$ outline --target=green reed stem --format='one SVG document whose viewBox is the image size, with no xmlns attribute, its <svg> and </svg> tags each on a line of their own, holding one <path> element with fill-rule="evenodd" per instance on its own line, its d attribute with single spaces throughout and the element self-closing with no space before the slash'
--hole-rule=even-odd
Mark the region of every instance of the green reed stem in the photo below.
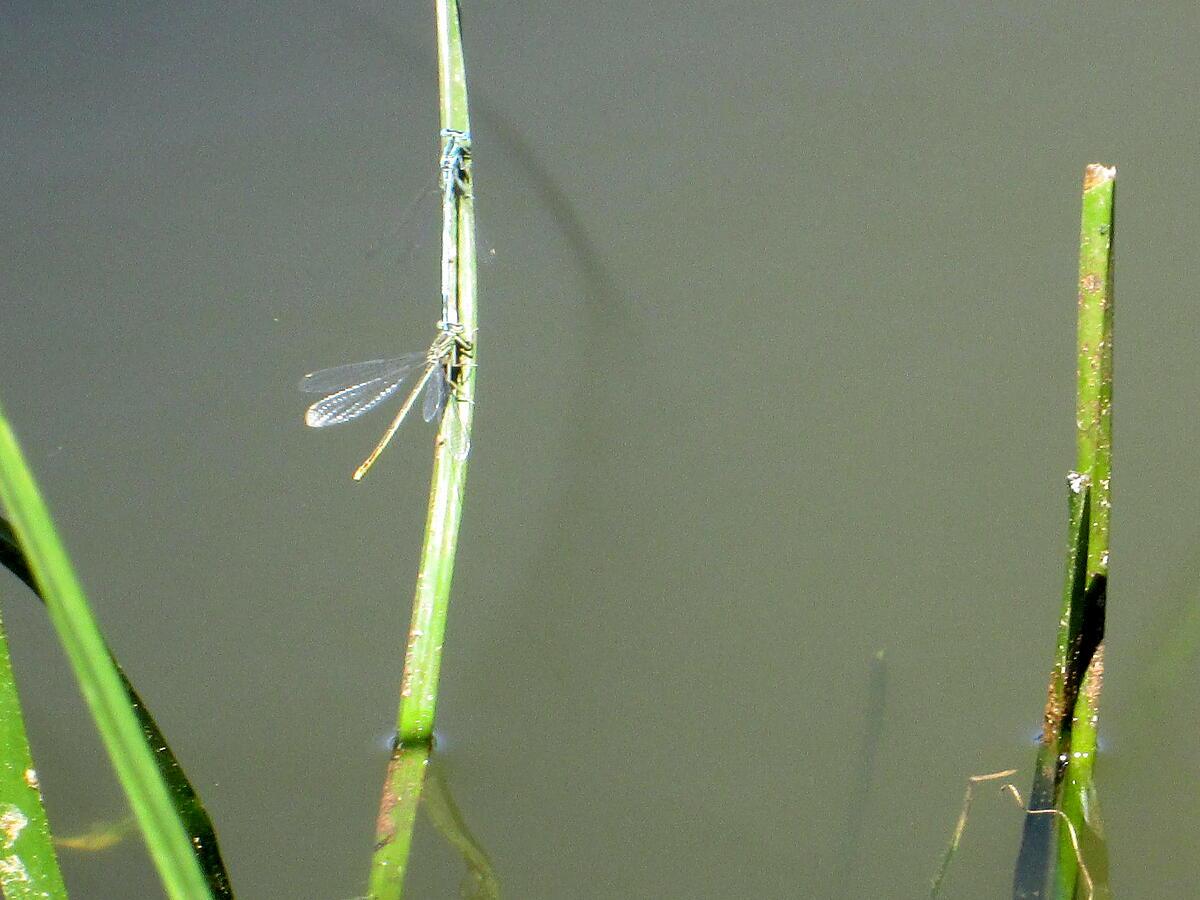
<svg viewBox="0 0 1200 900">
<path fill-rule="evenodd" d="M 1081 222 L 1078 330 L 1077 433 L 1076 471 L 1088 473 L 1093 500 L 1087 538 L 1085 607 L 1082 612 L 1085 650 L 1089 643 L 1094 648 L 1088 657 L 1077 660 L 1083 669 L 1071 716 L 1069 755 L 1059 799 L 1060 807 L 1079 835 L 1090 874 L 1097 885 L 1096 896 L 1107 890 L 1107 880 L 1099 870 L 1106 867 L 1094 779 L 1099 698 L 1103 680 L 1104 632 L 1110 548 L 1112 436 L 1115 168 L 1092 164 L 1085 172 Z M 1059 898 L 1068 898 L 1081 895 L 1074 850 L 1060 834 L 1058 872 Z"/>
<path fill-rule="evenodd" d="M 1029 798 L 1029 810 L 1060 809 L 1078 836 L 1096 897 L 1107 891 L 1104 854 L 1093 776 L 1099 696 L 1103 672 L 1103 642 L 1109 559 L 1109 527 L 1111 511 L 1113 260 L 1115 169 L 1093 164 L 1085 172 L 1081 217 L 1076 428 L 1077 452 L 1075 468 L 1069 477 L 1069 538 L 1063 603 L 1033 787 Z M 1054 870 L 1053 897 L 1070 900 L 1084 888 L 1068 829 L 1059 826 L 1059 816 L 1028 815 L 1014 878 L 1014 898 L 1042 897 Z"/>
<path fill-rule="evenodd" d="M 432 738 L 442 651 L 467 472 L 467 459 L 456 459 L 450 432 L 455 427 L 449 406 L 436 440 L 430 500 L 418 574 L 397 719 L 398 737 L 401 743 L 428 741 Z M 461 172 L 466 189 L 453 191 L 453 202 L 444 205 L 443 217 L 456 219 L 453 223 L 444 223 L 443 236 L 454 244 L 443 246 L 444 269 L 450 260 L 450 310 L 471 348 L 470 355 L 460 353 L 455 373 L 454 414 L 461 418 L 461 427 L 469 441 L 473 410 L 475 379 L 474 350 L 477 340 L 475 218 L 471 184 L 470 127 L 462 46 L 457 3 L 452 0 L 436 0 L 439 87 L 442 130 L 466 136 Z"/>
<path fill-rule="evenodd" d="M 370 881 L 371 898 L 401 897 L 418 800 L 433 735 L 438 684 L 467 472 L 466 454 L 455 451 L 469 446 L 474 407 L 477 336 L 477 281 L 470 122 L 458 4 L 455 0 L 435 0 L 440 111 L 443 211 L 442 282 L 443 326 L 455 328 L 463 343 L 455 348 L 451 368 L 452 392 L 436 438 L 430 497 L 404 665 L 397 718 L 397 750 L 393 755 L 381 801 Z M 446 165 L 457 148 L 459 162 Z"/>
<path fill-rule="evenodd" d="M 1087 574 L 1089 579 L 1108 575 L 1111 506 L 1112 408 L 1113 376 L 1113 297 L 1115 169 L 1093 163 L 1088 167 L 1085 176 L 1081 222 L 1078 312 L 1077 432 L 1076 471 L 1089 474 L 1095 503 L 1089 526 Z"/>
<path fill-rule="evenodd" d="M 376 843 L 369 879 L 368 899 L 373 900 L 398 900 L 402 895 L 414 827 L 432 747 L 429 742 L 398 746 L 389 762 L 380 810 L 376 825 Z"/>
</svg>

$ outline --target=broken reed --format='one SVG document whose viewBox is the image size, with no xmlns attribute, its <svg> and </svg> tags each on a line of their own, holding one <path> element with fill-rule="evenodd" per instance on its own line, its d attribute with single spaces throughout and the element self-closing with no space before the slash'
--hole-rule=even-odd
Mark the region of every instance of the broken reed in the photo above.
<svg viewBox="0 0 1200 900">
<path fill-rule="evenodd" d="M 1054 666 L 1051 675 L 1036 769 L 1014 881 L 1014 898 L 1041 897 L 1054 871 L 1052 897 L 1069 900 L 1081 889 L 1077 854 L 1068 829 L 1058 827 L 1059 816 L 1036 815 L 1040 810 L 1059 809 L 1071 824 L 1098 891 L 1107 889 L 1106 866 L 1094 780 L 1098 703 L 1103 675 L 1105 613 L 1110 552 L 1113 358 L 1113 281 L 1115 168 L 1092 163 L 1085 170 L 1082 203 L 1078 297 L 1076 437 L 1076 463 L 1068 478 L 1069 534 L 1066 577 Z"/>
</svg>

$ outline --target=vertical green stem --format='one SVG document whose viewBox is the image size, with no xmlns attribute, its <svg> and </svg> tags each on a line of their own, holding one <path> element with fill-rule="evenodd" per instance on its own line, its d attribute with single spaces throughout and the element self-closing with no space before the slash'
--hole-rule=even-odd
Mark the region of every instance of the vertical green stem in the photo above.
<svg viewBox="0 0 1200 900">
<path fill-rule="evenodd" d="M 415 818 L 433 734 L 440 667 L 463 502 L 474 405 L 477 337 L 477 289 L 475 227 L 470 126 L 459 12 L 456 0 L 435 0 L 440 108 L 443 219 L 442 276 L 443 328 L 452 329 L 461 341 L 453 349 L 450 369 L 452 392 L 436 438 L 430 497 L 404 665 L 397 718 L 397 749 L 393 756 L 381 800 L 370 882 L 371 898 L 401 897 Z"/>
<path fill-rule="evenodd" d="M 431 493 L 403 674 L 397 724 L 400 743 L 427 741 L 432 738 L 441 658 L 467 470 L 466 458 L 456 458 L 453 430 L 459 428 L 469 441 L 473 413 L 477 330 L 476 303 L 477 287 L 469 121 L 458 7 L 454 0 L 436 0 L 441 121 L 444 145 L 456 140 L 464 149 L 459 177 L 464 187 L 453 191 L 454 202 L 446 205 L 442 215 L 455 217 L 454 227 L 443 227 L 443 236 L 455 246 L 443 247 L 443 260 L 454 259 L 452 311 L 470 351 L 458 350 L 454 372 L 454 395 L 442 420 L 435 446 Z"/>
<path fill-rule="evenodd" d="M 1089 474 L 1093 501 L 1088 531 L 1085 604 L 1081 614 L 1092 652 L 1077 661 L 1083 668 L 1072 712 L 1069 751 L 1060 794 L 1060 805 L 1081 843 L 1097 897 L 1107 893 L 1106 863 L 1094 783 L 1099 697 L 1103 680 L 1104 632 L 1110 548 L 1112 434 L 1115 168 L 1092 164 L 1085 172 L 1081 223 L 1078 334 L 1077 471 Z M 1064 833 L 1059 840 L 1059 898 L 1084 897 L 1085 887 L 1078 875 L 1074 851 Z"/>
<path fill-rule="evenodd" d="M 368 899 L 373 900 L 391 900 L 402 896 L 414 826 L 432 746 L 428 743 L 397 747 L 389 763 L 381 806 L 376 825 L 376 843 L 369 880 Z"/>
<path fill-rule="evenodd" d="M 1069 477 L 1069 541 L 1062 611 L 1030 804 L 1030 810 L 1060 809 L 1066 816 L 1028 815 L 1014 878 L 1014 898 L 1042 897 L 1053 871 L 1053 896 L 1061 900 L 1087 895 L 1087 879 L 1080 878 L 1071 832 L 1078 838 L 1096 898 L 1106 896 L 1105 860 L 1093 779 L 1099 694 L 1102 683 L 1111 508 L 1113 337 L 1113 277 L 1115 169 L 1094 163 L 1086 168 L 1083 188 L 1079 258 L 1076 434 L 1077 452 L 1075 468 Z"/>
<path fill-rule="evenodd" d="M 1088 537 L 1088 579 L 1107 575 L 1109 562 L 1109 527 L 1111 512 L 1111 484 L 1113 357 L 1113 294 L 1115 169 L 1094 163 L 1086 169 L 1083 194 L 1080 245 L 1080 272 L 1078 294 L 1078 355 L 1076 428 L 1077 448 L 1076 472 L 1089 474 L 1094 501 Z"/>
</svg>

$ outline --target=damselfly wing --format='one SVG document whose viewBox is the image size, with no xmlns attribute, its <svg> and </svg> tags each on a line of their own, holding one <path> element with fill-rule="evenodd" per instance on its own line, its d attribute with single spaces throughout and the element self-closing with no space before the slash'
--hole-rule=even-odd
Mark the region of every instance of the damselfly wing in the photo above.
<svg viewBox="0 0 1200 900">
<path fill-rule="evenodd" d="M 416 379 L 400 409 L 374 450 L 354 474 L 355 481 L 363 477 L 393 436 L 423 390 L 422 414 L 425 421 L 434 421 L 446 408 L 452 388 L 446 378 L 444 358 L 434 349 L 398 357 L 348 364 L 318 371 L 305 376 L 300 383 L 301 391 L 328 395 L 307 407 L 304 420 L 309 427 L 321 428 L 349 422 L 369 412 L 394 395 L 415 375 Z M 458 461 L 466 458 L 469 446 L 461 416 L 456 413 L 449 423 L 448 442 L 451 453 Z"/>
<path fill-rule="evenodd" d="M 439 365 L 434 373 L 433 372 L 425 389 L 422 411 L 424 422 L 432 422 L 439 414 L 445 405 L 449 389 L 443 366 Z"/>
<path fill-rule="evenodd" d="M 396 393 L 412 373 L 427 363 L 426 353 L 417 352 L 394 358 L 368 361 L 329 368 L 306 375 L 300 383 L 301 392 L 327 394 L 324 398 L 311 405 L 305 413 L 305 423 L 310 427 L 321 428 L 351 421 L 370 411 Z"/>
<path fill-rule="evenodd" d="M 435 420 L 444 412 L 442 432 L 445 436 L 449 451 L 455 460 L 463 461 L 468 456 L 470 447 L 466 424 L 462 415 L 462 404 L 456 401 L 447 405 L 451 392 L 451 386 L 447 380 L 444 368 L 439 366 L 430 379 L 425 391 L 423 406 L 423 417 L 427 422 Z"/>
</svg>

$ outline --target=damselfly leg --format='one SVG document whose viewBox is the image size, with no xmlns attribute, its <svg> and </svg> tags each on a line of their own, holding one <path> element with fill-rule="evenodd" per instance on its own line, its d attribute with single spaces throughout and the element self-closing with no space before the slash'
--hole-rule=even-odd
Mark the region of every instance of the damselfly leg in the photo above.
<svg viewBox="0 0 1200 900">
<path fill-rule="evenodd" d="M 354 420 L 370 411 L 398 392 L 411 377 L 415 378 L 400 408 L 379 442 L 353 475 L 354 480 L 361 480 L 391 440 L 424 389 L 422 412 L 425 421 L 433 421 L 444 415 L 453 416 L 446 421 L 448 449 L 457 460 L 465 459 L 469 448 L 463 417 L 458 411 L 459 401 L 455 398 L 447 410 L 447 401 L 457 393 L 449 378 L 458 352 L 469 353 L 470 347 L 456 328 L 444 326 L 428 350 L 389 359 L 374 360 L 329 368 L 305 376 L 299 385 L 302 391 L 327 395 L 310 406 L 305 413 L 305 423 L 311 427 L 322 428 Z"/>
</svg>

